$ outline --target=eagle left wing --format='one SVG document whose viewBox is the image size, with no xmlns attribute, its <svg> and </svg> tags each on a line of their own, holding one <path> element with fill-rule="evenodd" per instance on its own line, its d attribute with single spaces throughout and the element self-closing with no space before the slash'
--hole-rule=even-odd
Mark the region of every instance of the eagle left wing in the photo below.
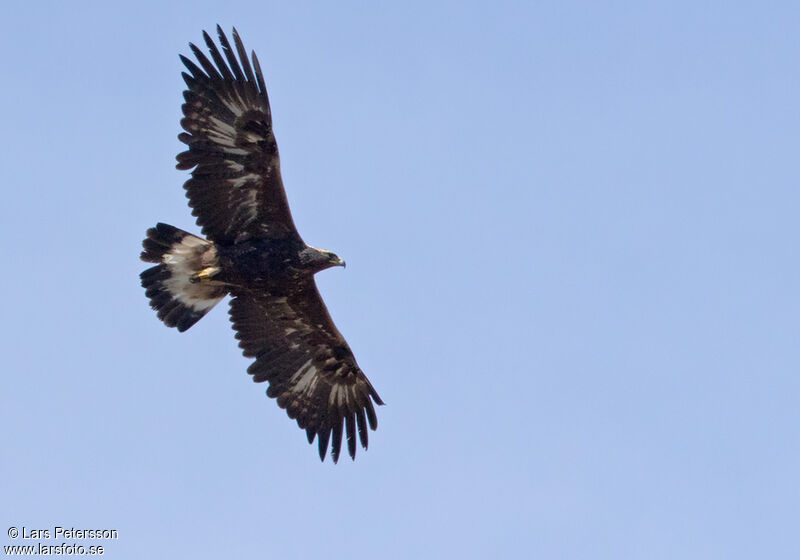
<svg viewBox="0 0 800 560">
<path fill-rule="evenodd" d="M 382 405 L 382 401 L 358 365 L 348 345 L 333 323 L 313 279 L 309 278 L 294 285 L 290 294 L 265 294 L 243 289 L 233 289 L 230 316 L 245 356 L 257 359 L 248 369 L 255 382 L 269 381 L 268 396 L 277 399 L 278 405 L 306 431 L 310 444 L 317 436 L 320 458 L 324 460 L 330 440 L 332 461 L 339 461 L 343 433 L 346 437 L 349 455 L 354 459 L 356 450 L 356 430 L 364 449 L 368 446 L 368 425 L 374 431 L 378 425 L 373 402 Z"/>
<path fill-rule="evenodd" d="M 184 91 L 183 117 L 181 125 L 185 131 L 178 138 L 189 147 L 177 156 L 177 169 L 193 169 L 191 178 L 184 185 L 190 205 L 205 236 L 214 241 L 229 244 L 249 238 L 300 238 L 293 222 L 281 177 L 278 148 L 272 127 L 271 111 L 262 72 L 254 52 L 251 66 L 241 40 L 234 28 L 233 35 L 235 51 L 218 25 L 219 40 L 222 47 L 222 54 L 207 32 L 203 33 L 212 61 L 194 44 L 189 45 L 200 66 L 185 57 L 180 58 L 190 73 L 182 73 L 188 89 Z"/>
</svg>

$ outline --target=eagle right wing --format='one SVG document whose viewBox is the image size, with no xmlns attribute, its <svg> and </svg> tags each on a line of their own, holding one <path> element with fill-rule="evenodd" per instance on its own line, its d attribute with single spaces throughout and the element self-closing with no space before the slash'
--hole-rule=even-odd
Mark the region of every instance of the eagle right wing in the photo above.
<svg viewBox="0 0 800 560">
<path fill-rule="evenodd" d="M 203 33 L 212 61 L 195 45 L 189 44 L 200 66 L 181 55 L 181 59 L 190 73 L 182 73 L 188 89 L 184 91 L 183 118 L 180 124 L 186 132 L 180 134 L 179 139 L 188 146 L 188 150 L 177 155 L 178 169 L 193 169 L 192 176 L 184 185 L 190 205 L 205 236 L 214 241 L 230 244 L 251 238 L 300 238 L 292 219 L 281 177 L 278 148 L 273 132 L 270 106 L 260 66 L 256 54 L 252 54 L 252 68 L 238 33 L 233 29 L 235 52 L 221 28 L 217 26 L 222 54 L 207 32 Z"/>
<path fill-rule="evenodd" d="M 239 289 L 232 290 L 230 316 L 245 356 L 257 359 L 247 370 L 256 382 L 269 381 L 268 396 L 277 399 L 278 405 L 306 431 L 310 444 L 317 436 L 320 458 L 324 460 L 330 440 L 332 459 L 337 462 L 340 454 L 343 432 L 346 436 L 349 455 L 354 458 L 356 450 L 356 430 L 364 449 L 368 444 L 368 425 L 374 431 L 378 425 L 373 403 L 383 405 L 382 401 L 358 365 L 348 345 L 333 323 L 313 279 L 309 278 L 294 286 L 291 293 L 270 295 Z"/>
</svg>

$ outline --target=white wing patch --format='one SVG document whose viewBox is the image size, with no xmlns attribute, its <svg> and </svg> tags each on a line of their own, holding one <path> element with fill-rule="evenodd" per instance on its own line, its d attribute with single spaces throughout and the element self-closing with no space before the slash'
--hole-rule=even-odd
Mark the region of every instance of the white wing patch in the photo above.
<svg viewBox="0 0 800 560">
<path fill-rule="evenodd" d="M 217 117 L 211 115 L 209 122 L 214 126 L 214 130 L 218 132 L 226 135 L 230 138 L 236 138 L 236 130 L 232 125 Z"/>
<path fill-rule="evenodd" d="M 230 100 L 223 98 L 221 100 L 226 107 L 237 117 L 241 116 L 244 110 L 243 107 L 244 103 L 240 100 Z"/>
<path fill-rule="evenodd" d="M 250 153 L 249 151 L 241 148 L 227 147 L 222 147 L 223 151 L 228 154 L 237 155 L 243 155 L 241 156 L 247 155 Z"/>
<path fill-rule="evenodd" d="M 340 384 L 334 384 L 331 388 L 329 399 L 329 405 L 332 406 L 343 407 L 348 398 L 347 391 L 348 393 L 348 387 L 344 385 Z"/>
<path fill-rule="evenodd" d="M 317 373 L 318 371 L 316 366 L 312 365 L 312 359 L 309 359 L 292 375 L 289 381 L 292 385 L 291 391 L 301 393 L 309 392 L 313 391 L 316 386 L 318 380 Z"/>
<path fill-rule="evenodd" d="M 245 185 L 252 182 L 259 182 L 261 179 L 260 175 L 252 173 L 250 173 L 241 176 L 229 179 L 229 182 L 236 188 L 240 188 Z"/>
</svg>

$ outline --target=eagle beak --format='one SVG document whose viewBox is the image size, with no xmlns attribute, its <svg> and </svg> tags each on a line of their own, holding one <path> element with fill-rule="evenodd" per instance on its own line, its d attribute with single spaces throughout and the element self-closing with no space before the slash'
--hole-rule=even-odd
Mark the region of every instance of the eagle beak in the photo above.
<svg viewBox="0 0 800 560">
<path fill-rule="evenodd" d="M 346 264 L 344 260 L 337 256 L 336 255 L 332 255 L 330 261 L 331 265 L 334 266 L 339 266 L 346 267 Z"/>
</svg>

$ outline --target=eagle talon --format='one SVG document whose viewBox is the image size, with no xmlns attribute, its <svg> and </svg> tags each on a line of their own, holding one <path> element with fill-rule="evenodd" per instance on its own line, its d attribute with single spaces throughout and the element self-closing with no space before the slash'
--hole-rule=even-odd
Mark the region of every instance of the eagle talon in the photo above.
<svg viewBox="0 0 800 560">
<path fill-rule="evenodd" d="M 203 280 L 209 280 L 221 271 L 219 267 L 208 267 L 195 274 L 190 277 L 190 283 L 197 283 Z"/>
</svg>

